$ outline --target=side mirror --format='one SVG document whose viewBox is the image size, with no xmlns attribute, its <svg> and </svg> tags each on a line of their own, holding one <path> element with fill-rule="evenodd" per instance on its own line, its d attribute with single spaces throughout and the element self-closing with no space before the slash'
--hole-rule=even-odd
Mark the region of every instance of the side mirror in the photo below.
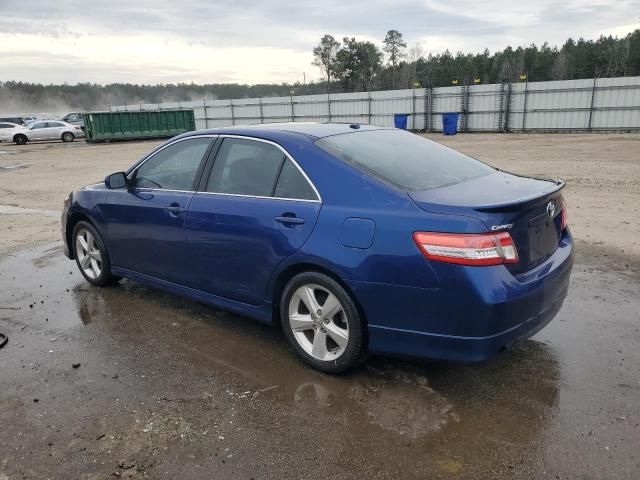
<svg viewBox="0 0 640 480">
<path fill-rule="evenodd" d="M 118 172 L 107 176 L 105 179 L 105 186 L 109 189 L 118 189 L 126 187 L 127 183 L 127 178 L 125 172 Z"/>
</svg>

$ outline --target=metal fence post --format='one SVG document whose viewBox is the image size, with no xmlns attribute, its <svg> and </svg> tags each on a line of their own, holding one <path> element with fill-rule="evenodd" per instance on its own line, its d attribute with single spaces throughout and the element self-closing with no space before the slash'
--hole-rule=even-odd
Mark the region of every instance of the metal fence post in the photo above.
<svg viewBox="0 0 640 480">
<path fill-rule="evenodd" d="M 524 95 L 523 106 L 523 114 L 522 127 L 522 131 L 525 132 L 526 130 L 526 119 L 527 111 L 528 89 L 528 78 L 525 83 Z"/>
<path fill-rule="evenodd" d="M 205 128 L 209 128 L 208 121 L 208 116 L 206 102 L 206 98 L 203 98 L 203 109 L 205 125 Z"/>
<path fill-rule="evenodd" d="M 412 125 L 412 130 L 416 131 L 415 124 L 416 111 L 415 104 L 416 97 L 415 92 L 415 88 L 413 88 L 412 91 L 412 107 L 411 111 Z"/>
<path fill-rule="evenodd" d="M 462 122 L 461 129 L 463 133 L 468 133 L 468 107 L 470 91 L 469 92 L 469 87 L 466 83 L 466 78 L 465 83 L 462 87 L 462 98 L 461 102 L 462 118 Z"/>
<path fill-rule="evenodd" d="M 291 94 L 290 98 L 291 114 L 291 121 L 294 122 L 295 122 L 295 115 L 294 106 L 293 97 Z"/>
<path fill-rule="evenodd" d="M 588 132 L 592 132 L 592 123 L 594 108 L 595 98 L 597 86 L 597 81 L 598 75 L 595 71 L 594 76 L 592 89 L 591 96 L 589 113 L 588 122 L 588 126 L 587 128 Z"/>
<path fill-rule="evenodd" d="M 368 123 L 371 124 L 372 118 L 372 102 L 371 93 L 372 92 L 368 91 Z"/>
<path fill-rule="evenodd" d="M 507 84 L 507 94 L 505 110 L 505 116 L 504 131 L 505 133 L 509 132 L 510 111 L 511 95 L 511 89 L 512 85 L 510 81 Z"/>
<path fill-rule="evenodd" d="M 260 123 L 262 124 L 264 123 L 263 108 L 262 97 L 259 97 L 259 103 L 260 119 Z"/>
<path fill-rule="evenodd" d="M 428 133 L 432 131 L 432 126 L 433 104 L 433 88 L 430 84 L 425 93 L 425 132 Z"/>
<path fill-rule="evenodd" d="M 231 99 L 230 102 L 231 116 L 232 126 L 235 126 L 235 119 L 234 110 L 233 99 Z"/>
<path fill-rule="evenodd" d="M 331 102 L 330 95 L 331 94 L 327 93 L 327 97 L 328 115 L 328 122 L 331 123 L 332 119 L 331 106 Z"/>
</svg>

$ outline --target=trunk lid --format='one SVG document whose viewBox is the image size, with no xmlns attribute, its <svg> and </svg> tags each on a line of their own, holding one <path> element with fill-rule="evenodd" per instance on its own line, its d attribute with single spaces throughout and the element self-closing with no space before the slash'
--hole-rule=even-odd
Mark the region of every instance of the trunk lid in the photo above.
<svg viewBox="0 0 640 480">
<path fill-rule="evenodd" d="M 561 236 L 561 212 L 563 205 L 561 190 L 564 186 L 563 181 L 529 178 L 498 171 L 488 175 L 455 184 L 433 189 L 407 192 L 419 207 L 426 211 L 445 214 L 466 215 L 482 221 L 488 231 L 504 231 L 509 232 L 516 246 L 519 259 L 518 263 L 506 266 L 514 274 L 530 270 L 544 261 L 558 249 Z"/>
</svg>

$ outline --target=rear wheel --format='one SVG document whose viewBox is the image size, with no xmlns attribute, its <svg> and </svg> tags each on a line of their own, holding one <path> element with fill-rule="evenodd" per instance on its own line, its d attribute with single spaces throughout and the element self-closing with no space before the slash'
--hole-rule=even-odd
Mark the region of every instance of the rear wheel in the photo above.
<svg viewBox="0 0 640 480">
<path fill-rule="evenodd" d="M 319 370 L 329 373 L 337 373 L 345 371 L 358 364 L 366 354 L 363 340 L 364 334 L 363 322 L 353 301 L 341 285 L 330 277 L 316 272 L 298 274 L 285 286 L 280 305 L 281 321 L 286 337 L 299 355 L 309 364 Z"/>
<path fill-rule="evenodd" d="M 26 136 L 22 134 L 18 134 L 14 136 L 14 143 L 18 145 L 24 145 L 26 144 L 28 140 Z"/>
<path fill-rule="evenodd" d="M 64 132 L 61 138 L 63 142 L 73 142 L 75 138 L 75 136 L 70 132 Z"/>
<path fill-rule="evenodd" d="M 108 253 L 100 236 L 93 226 L 87 222 L 81 221 L 76 224 L 73 233 L 73 245 L 76 262 L 81 273 L 88 282 L 96 286 L 104 286 L 116 283 L 121 279 L 112 275 L 110 261 Z"/>
</svg>

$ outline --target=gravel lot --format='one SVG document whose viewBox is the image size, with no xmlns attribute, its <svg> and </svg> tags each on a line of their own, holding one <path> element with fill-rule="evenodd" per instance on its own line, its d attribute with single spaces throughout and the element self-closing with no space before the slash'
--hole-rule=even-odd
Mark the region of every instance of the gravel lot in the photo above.
<svg viewBox="0 0 640 480">
<path fill-rule="evenodd" d="M 59 236 L 59 209 L 67 192 L 123 169 L 157 144 L 152 142 L 101 145 L 48 143 L 23 146 L 0 145 L 0 272 L 0 331 L 10 337 L 0 356 L 0 480 L 56 478 L 102 479 L 107 478 L 397 478 L 638 479 L 640 470 L 640 138 L 632 135 L 462 135 L 431 137 L 500 168 L 523 174 L 561 177 L 568 181 L 569 224 L 579 245 L 570 293 L 559 316 L 533 339 L 510 349 L 491 362 L 475 366 L 435 364 L 375 358 L 347 376 L 324 376 L 299 362 L 278 331 L 257 323 L 126 281 L 114 288 L 96 289 L 85 283 L 73 263 L 63 258 Z"/>
</svg>

